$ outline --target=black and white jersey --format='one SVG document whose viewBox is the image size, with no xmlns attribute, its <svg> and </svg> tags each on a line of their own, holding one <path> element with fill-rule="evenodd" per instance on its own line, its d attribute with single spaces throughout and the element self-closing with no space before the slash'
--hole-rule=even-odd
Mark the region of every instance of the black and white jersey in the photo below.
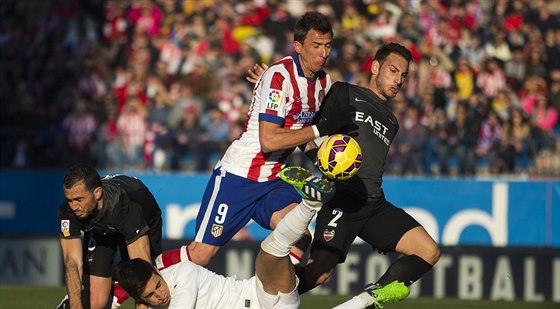
<svg viewBox="0 0 560 309">
<path fill-rule="evenodd" d="M 61 233 L 61 239 L 76 238 L 81 236 L 81 231 L 99 233 L 107 235 L 122 235 L 126 243 L 129 244 L 133 242 L 141 236 L 147 233 L 150 227 L 160 225 L 161 219 L 161 211 L 155 199 L 146 186 L 138 178 L 121 175 L 115 176 L 107 176 L 102 178 L 103 196 L 103 209 L 94 217 L 81 220 L 75 215 L 67 202 L 60 205 L 58 215 Z"/>
<path fill-rule="evenodd" d="M 387 102 L 382 100 L 368 88 L 362 87 L 341 82 L 335 82 L 325 99 L 320 118 L 328 118 L 331 113 L 336 113 L 342 106 L 349 104 L 356 108 L 354 119 L 357 128 L 354 127 L 352 132 L 344 132 L 355 138 L 361 147 L 363 161 L 357 175 L 346 181 L 337 181 L 337 190 L 350 190 L 365 199 L 383 197 L 383 191 L 381 187 L 385 161 L 391 144 L 399 128 L 398 122 Z"/>
</svg>

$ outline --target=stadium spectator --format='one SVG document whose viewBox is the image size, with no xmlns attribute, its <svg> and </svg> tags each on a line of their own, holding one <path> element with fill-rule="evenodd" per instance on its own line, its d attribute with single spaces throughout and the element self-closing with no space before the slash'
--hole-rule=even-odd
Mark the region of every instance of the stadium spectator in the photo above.
<svg viewBox="0 0 560 309">
<path fill-rule="evenodd" d="M 227 1 L 218 6 L 212 5 L 212 1 L 175 3 L 167 0 L 99 1 L 72 1 L 65 7 L 58 1 L 39 6 L 18 4 L 16 0 L 8 0 L 2 8 L 7 20 L 2 24 L 0 59 L 0 95 L 8 102 L 2 116 L 3 131 L 1 164 L 5 168 L 13 163 L 14 149 L 20 149 L 19 162 L 31 167 L 57 167 L 63 164 L 55 153 L 68 153 L 68 146 L 59 141 L 57 127 L 71 111 L 77 91 L 93 103 L 87 108 L 93 113 L 97 123 L 103 123 L 106 112 L 102 103 L 109 91 L 118 98 L 118 117 L 129 95 L 137 97 L 145 106 L 148 102 L 147 78 L 154 73 L 169 92 L 172 84 L 189 85 L 202 105 L 216 104 L 216 98 L 227 98 L 224 85 L 236 80 L 247 89 L 243 74 L 254 63 L 270 57 L 272 63 L 293 52 L 290 28 L 296 17 L 308 10 L 318 10 L 332 16 L 335 27 L 341 27 L 344 8 L 351 4 L 355 7 L 355 16 L 348 19 L 348 34 L 334 41 L 332 59 L 326 66 L 335 81 L 349 78 L 358 83 L 363 82 L 364 76 L 348 72 L 345 64 L 361 63 L 363 73 L 368 74 L 372 56 L 380 45 L 390 40 L 401 42 L 412 50 L 415 61 L 411 67 L 411 74 L 416 66 L 422 70 L 434 55 L 442 66 L 444 61 L 425 46 L 439 45 L 452 65 L 446 69 L 454 81 L 460 59 L 466 58 L 473 73 L 483 79 L 487 74 L 483 68 L 485 60 L 494 54 L 504 68 L 506 83 L 501 89 L 510 88 L 512 105 L 525 99 L 524 81 L 540 75 L 550 87 L 550 73 L 559 67 L 559 11 L 555 1 L 414 1 L 376 2 L 357 0 L 350 3 L 322 2 L 272 1 L 269 8 L 252 1 Z M 416 83 L 412 73 L 405 90 L 408 100 L 418 102 L 426 89 L 421 70 Z M 492 100 L 497 91 L 496 76 L 478 83 L 487 99 Z M 355 46 L 358 51 L 350 61 L 341 57 L 342 43 Z M 170 125 L 171 130 L 176 127 L 183 113 L 181 107 Z M 436 93 L 438 105 L 448 101 L 448 93 Z M 235 67 L 233 75 L 224 56 L 227 49 Z M 361 28 L 353 26 L 356 16 L 361 17 L 367 25 Z M 231 73 L 227 79 L 217 78 L 218 68 Z M 227 119 L 236 119 L 236 108 L 224 112 Z M 423 119 L 429 118 L 432 109 L 421 106 Z M 383 32 L 367 31 L 376 21 Z M 108 162 L 97 153 L 92 158 L 98 162 Z M 513 58 L 505 62 L 508 47 Z M 484 49 L 491 46 L 488 56 Z M 457 85 L 462 97 L 464 90 Z M 551 99 L 553 106 L 559 100 Z M 370 39 L 372 34 L 381 36 Z M 437 30 L 445 26 L 445 32 Z M 40 152 L 46 155 L 33 155 Z"/>
<path fill-rule="evenodd" d="M 144 144 L 146 136 L 147 127 L 146 116 L 146 112 L 145 108 L 138 99 L 132 97 L 127 100 L 124 109 L 119 115 L 117 119 L 117 132 L 122 145 L 125 160 L 124 162 L 125 166 L 139 169 L 144 168 Z"/>
<path fill-rule="evenodd" d="M 178 170 L 186 170 L 189 163 L 194 162 L 197 155 L 196 151 L 198 146 L 200 136 L 203 132 L 203 128 L 201 127 L 195 107 L 191 105 L 184 107 L 183 117 L 172 135 L 173 141 L 173 148 L 171 156 L 171 169 L 175 171 Z"/>
<path fill-rule="evenodd" d="M 504 173 L 512 175 L 516 172 L 523 172 L 527 166 L 529 157 L 534 153 L 534 147 L 532 141 L 532 128 L 530 123 L 524 114 L 522 108 L 518 107 L 515 107 L 510 110 L 510 119 L 504 123 L 502 133 L 502 138 L 500 146 L 498 164 L 497 168 L 500 173 Z"/>
<path fill-rule="evenodd" d="M 527 65 L 523 51 L 522 47 L 517 47 L 512 50 L 512 59 L 508 61 L 504 64 L 504 71 L 506 78 L 507 86 L 515 92 L 517 92 L 521 87 L 524 80 L 526 76 L 527 69 Z"/>
<path fill-rule="evenodd" d="M 474 176 L 475 170 L 475 152 L 474 152 L 478 137 L 478 130 L 477 123 L 468 117 L 468 106 L 464 104 L 459 104 L 457 107 L 456 119 L 448 123 L 446 130 L 448 134 L 447 140 L 450 153 L 456 160 L 458 170 L 458 174 L 462 176 Z"/>
<path fill-rule="evenodd" d="M 489 41 L 484 45 L 485 53 L 488 57 L 497 59 L 502 63 L 506 62 L 511 60 L 512 56 L 509 44 L 506 40 L 506 34 L 500 29 L 496 29 L 493 34 L 493 39 Z"/>
<path fill-rule="evenodd" d="M 458 100 L 465 100 L 469 98 L 473 93 L 475 89 L 475 81 L 476 77 L 475 73 L 472 68 L 471 68 L 467 58 L 463 57 L 458 60 L 457 68 L 454 73 L 453 80 L 458 92 Z"/>
<path fill-rule="evenodd" d="M 533 129 L 537 150 L 544 148 L 552 148 L 555 142 L 552 133 L 558 122 L 558 113 L 549 101 L 546 93 L 537 93 L 533 100 L 526 100 L 523 106 L 522 105 L 524 111 L 527 115 L 534 129 Z"/>
<path fill-rule="evenodd" d="M 502 126 L 501 121 L 496 112 L 492 110 L 487 113 L 487 118 L 481 123 L 480 130 L 475 151 L 477 157 L 487 161 L 491 172 L 496 175 L 497 172 L 497 164 L 499 148 L 502 137 Z"/>
<path fill-rule="evenodd" d="M 196 169 L 204 172 L 209 170 L 210 157 L 219 158 L 224 153 L 231 141 L 229 133 L 230 131 L 230 124 L 226 119 L 218 107 L 213 107 L 200 117 L 200 124 L 202 128 L 202 132 L 198 137 L 198 141 L 196 149 L 197 164 Z"/>
<path fill-rule="evenodd" d="M 425 171 L 426 175 L 432 175 L 432 171 L 435 169 L 437 171 L 436 175 L 441 175 L 448 176 L 450 172 L 449 170 L 448 157 L 448 150 L 447 139 L 448 135 L 446 129 L 448 120 L 445 111 L 441 108 L 435 108 L 429 115 L 431 116 L 425 120 L 425 125 L 428 131 L 428 137 L 425 151 Z"/>
<path fill-rule="evenodd" d="M 506 83 L 505 74 L 499 63 L 497 59 L 492 58 L 488 58 L 485 62 L 483 68 L 477 77 L 476 82 L 476 86 L 482 90 L 482 92 L 486 98 L 491 99 L 495 98 L 500 90 L 505 89 Z"/>
<path fill-rule="evenodd" d="M 88 109 L 86 102 L 82 99 L 79 99 L 75 104 L 73 112 L 65 117 L 62 126 L 66 131 L 68 144 L 70 151 L 71 164 L 83 163 L 94 164 L 93 160 L 92 153 L 95 136 L 98 128 L 98 125 L 94 116 Z"/>
<path fill-rule="evenodd" d="M 400 172 L 401 175 L 423 175 L 424 150 L 426 146 L 427 132 L 420 122 L 420 110 L 415 106 L 410 104 L 406 107 L 404 115 L 399 120 L 400 128 L 399 133 L 394 139 L 392 148 L 395 150 L 392 156 L 396 157 L 400 162 L 401 167 Z"/>
</svg>

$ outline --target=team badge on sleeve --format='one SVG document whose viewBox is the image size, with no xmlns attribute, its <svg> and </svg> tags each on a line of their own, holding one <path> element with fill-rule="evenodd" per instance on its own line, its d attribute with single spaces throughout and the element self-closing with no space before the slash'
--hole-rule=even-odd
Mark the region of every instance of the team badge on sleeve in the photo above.
<svg viewBox="0 0 560 309">
<path fill-rule="evenodd" d="M 222 225 L 214 224 L 213 225 L 211 230 L 211 234 L 216 238 L 222 235 L 223 230 L 223 226 Z"/>
<path fill-rule="evenodd" d="M 266 106 L 266 113 L 268 114 L 272 114 L 277 115 L 279 110 L 281 99 L 282 101 L 282 96 L 283 96 L 281 91 L 276 89 L 270 89 L 270 90 L 267 97 Z"/>
<path fill-rule="evenodd" d="M 61 220 L 61 232 L 65 238 L 70 236 L 70 230 L 69 232 L 70 226 L 70 220 Z"/>
</svg>

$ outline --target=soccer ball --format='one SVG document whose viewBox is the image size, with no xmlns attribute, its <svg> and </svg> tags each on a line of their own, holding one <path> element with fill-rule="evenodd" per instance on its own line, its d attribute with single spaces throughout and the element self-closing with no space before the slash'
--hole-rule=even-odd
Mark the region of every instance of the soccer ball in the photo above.
<svg viewBox="0 0 560 309">
<path fill-rule="evenodd" d="M 346 180 L 354 176 L 358 171 L 362 162 L 362 151 L 357 141 L 349 135 L 339 134 L 335 134 L 328 137 L 321 145 L 318 150 L 317 157 L 317 161 L 318 169 L 328 178 L 332 180 Z"/>
</svg>

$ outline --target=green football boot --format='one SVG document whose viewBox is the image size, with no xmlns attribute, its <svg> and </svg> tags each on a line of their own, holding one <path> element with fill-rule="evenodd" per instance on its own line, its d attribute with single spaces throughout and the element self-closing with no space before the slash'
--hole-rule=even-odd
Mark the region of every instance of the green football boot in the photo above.
<svg viewBox="0 0 560 309">
<path fill-rule="evenodd" d="M 326 179 L 322 179 L 315 176 L 308 170 L 304 168 L 296 166 L 289 166 L 280 171 L 279 175 L 282 180 L 291 185 L 294 186 L 304 199 L 324 203 L 331 199 L 334 195 L 335 191 L 334 183 Z"/>
<path fill-rule="evenodd" d="M 369 285 L 363 290 L 373 297 L 373 307 L 367 307 L 370 308 L 383 308 L 384 303 L 385 304 L 397 302 L 403 300 L 410 294 L 410 290 L 403 282 L 394 281 L 384 286 L 372 284 Z"/>
</svg>

